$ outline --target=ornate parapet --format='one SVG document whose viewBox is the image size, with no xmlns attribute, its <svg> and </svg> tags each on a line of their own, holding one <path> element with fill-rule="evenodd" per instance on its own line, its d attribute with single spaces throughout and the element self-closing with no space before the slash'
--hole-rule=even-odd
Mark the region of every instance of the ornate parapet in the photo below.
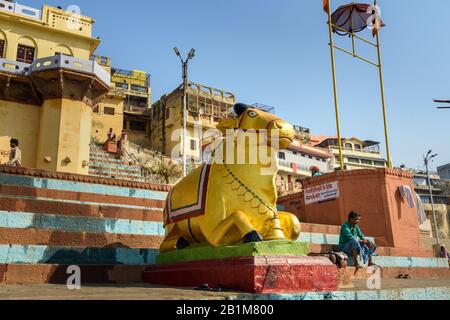
<svg viewBox="0 0 450 320">
<path fill-rule="evenodd" d="M 347 179 L 348 177 L 365 179 L 364 178 L 377 176 L 378 177 L 389 177 L 393 178 L 396 177 L 398 178 L 413 179 L 413 174 L 409 172 L 395 169 L 381 168 L 375 168 L 373 169 L 367 169 L 344 171 L 338 171 L 321 176 L 309 179 L 303 180 L 303 186 L 306 188 L 310 186 L 314 186 L 320 184 L 338 180 L 343 179 Z"/>
<path fill-rule="evenodd" d="M 84 102 L 91 107 L 98 102 L 109 92 L 110 78 L 110 74 L 94 61 L 88 61 L 64 55 L 56 55 L 56 56 L 37 59 L 31 64 L 26 64 L 14 61 L 10 61 L 5 59 L 0 59 L 0 99 L 41 106 L 47 99 L 63 98 L 80 101 Z"/>
<path fill-rule="evenodd" d="M 99 177 L 59 172 L 55 172 L 21 167 L 16 167 L 0 166 L 0 174 L 6 174 L 31 177 L 61 180 L 96 184 L 111 186 L 132 188 L 165 192 L 169 192 L 171 190 L 171 186 L 167 185 L 163 185 L 121 180 L 115 179 L 103 178 Z"/>
</svg>

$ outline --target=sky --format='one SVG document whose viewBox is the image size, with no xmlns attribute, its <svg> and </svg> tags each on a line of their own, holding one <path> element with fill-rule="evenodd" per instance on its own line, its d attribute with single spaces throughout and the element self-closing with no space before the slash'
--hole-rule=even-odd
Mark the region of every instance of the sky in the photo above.
<svg viewBox="0 0 450 320">
<path fill-rule="evenodd" d="M 275 107 L 277 115 L 293 124 L 309 128 L 317 135 L 336 135 L 336 130 L 327 21 L 327 16 L 322 10 L 322 0 L 134 0 L 125 1 L 110 0 L 20 0 L 21 4 L 38 7 L 44 3 L 65 8 L 77 4 L 83 14 L 95 18 L 94 35 L 103 41 L 96 53 L 111 57 L 116 68 L 145 70 L 151 74 L 153 101 L 172 90 L 181 83 L 181 63 L 172 50 L 176 45 L 185 56 L 192 47 L 198 53 L 189 66 L 189 80 L 234 93 L 239 102 L 252 104 L 256 102 Z M 392 159 L 396 166 L 404 165 L 414 169 L 423 169 L 423 155 L 431 149 L 438 154 L 432 169 L 450 162 L 450 110 L 437 110 L 433 99 L 450 99 L 450 46 L 448 16 L 450 1 L 378 0 L 386 27 L 381 34 L 385 88 Z M 342 136 L 385 142 L 379 85 L 378 69 L 337 51 L 336 64 Z M 356 47 L 362 56 L 376 60 L 376 52 L 360 42 Z M 352 45 L 347 37 L 339 37 L 338 43 L 350 49 Z M 333 10 L 348 1 L 332 0 Z M 367 30 L 359 35 L 372 37 Z"/>
</svg>

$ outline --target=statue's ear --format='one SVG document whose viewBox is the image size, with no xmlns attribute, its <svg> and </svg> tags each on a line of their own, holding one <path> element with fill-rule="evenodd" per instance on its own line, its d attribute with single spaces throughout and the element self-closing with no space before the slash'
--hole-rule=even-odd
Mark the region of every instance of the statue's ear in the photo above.
<svg viewBox="0 0 450 320">
<path fill-rule="evenodd" d="M 239 103 L 234 106 L 234 111 L 238 117 L 241 117 L 243 113 L 244 113 L 251 107 L 245 104 Z"/>
<path fill-rule="evenodd" d="M 231 129 L 236 129 L 237 125 L 237 119 L 233 118 L 223 119 L 217 126 L 217 129 L 221 131 L 224 135 L 226 134 L 226 130 Z"/>
</svg>

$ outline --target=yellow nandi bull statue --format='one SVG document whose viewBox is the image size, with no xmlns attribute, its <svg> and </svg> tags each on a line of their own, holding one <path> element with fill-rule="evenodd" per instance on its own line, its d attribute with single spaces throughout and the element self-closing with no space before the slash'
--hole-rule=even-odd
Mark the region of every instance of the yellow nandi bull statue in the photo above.
<svg viewBox="0 0 450 320">
<path fill-rule="evenodd" d="M 204 164 L 178 183 L 168 195 L 164 212 L 166 236 L 160 248 L 161 253 L 187 248 L 191 245 L 202 244 L 216 247 L 244 243 L 275 240 L 296 240 L 300 233 L 300 223 L 296 216 L 286 212 L 278 212 L 276 208 L 277 202 L 276 177 L 278 169 L 277 151 L 288 147 L 293 141 L 295 132 L 293 126 L 272 114 L 238 103 L 234 108 L 235 117 L 223 120 L 218 127 L 221 132 L 228 135 L 216 150 L 224 150 L 219 161 L 215 157 L 212 163 Z M 246 160 L 255 155 L 255 147 L 261 147 L 265 150 L 268 161 L 256 160 L 253 164 L 249 161 L 239 164 L 237 160 L 244 152 Z M 243 150 L 239 150 L 236 133 L 253 134 L 267 131 L 267 138 L 248 139 L 244 137 Z M 279 144 L 272 142 L 276 136 Z M 234 155 L 230 157 L 230 148 Z"/>
</svg>

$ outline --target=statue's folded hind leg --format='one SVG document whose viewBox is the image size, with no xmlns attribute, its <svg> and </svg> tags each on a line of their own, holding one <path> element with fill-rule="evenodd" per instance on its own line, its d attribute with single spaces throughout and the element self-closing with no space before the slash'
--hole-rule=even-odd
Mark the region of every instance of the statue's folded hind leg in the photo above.
<svg viewBox="0 0 450 320">
<path fill-rule="evenodd" d="M 177 243 L 181 236 L 181 235 L 178 228 L 176 224 L 166 226 L 166 235 L 164 240 L 160 247 L 160 252 L 162 253 L 177 250 Z"/>
<path fill-rule="evenodd" d="M 220 246 L 229 245 L 244 240 L 244 242 L 253 242 L 262 241 L 261 236 L 257 233 L 244 212 L 238 211 L 229 216 L 224 220 L 212 231 L 208 240 L 212 245 L 216 247 Z M 239 232 L 230 232 L 231 227 L 236 227 Z"/>
<path fill-rule="evenodd" d="M 300 222 L 296 216 L 290 213 L 286 212 L 278 212 L 278 216 L 281 223 L 281 226 L 285 235 L 287 239 L 292 241 L 296 241 L 300 235 L 301 230 L 301 226 Z"/>
</svg>

